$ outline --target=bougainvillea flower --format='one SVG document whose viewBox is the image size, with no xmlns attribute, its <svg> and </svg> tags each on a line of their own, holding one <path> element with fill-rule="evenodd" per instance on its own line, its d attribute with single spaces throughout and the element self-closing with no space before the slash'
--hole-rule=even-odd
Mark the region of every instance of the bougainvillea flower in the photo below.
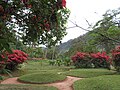
<svg viewBox="0 0 120 90">
<path fill-rule="evenodd" d="M 103 53 L 97 52 L 99 53 L 95 53 L 91 54 L 91 57 L 95 59 L 100 59 L 101 60 L 103 59 L 107 61 L 111 58 L 105 53 L 107 52 L 101 52 Z"/>
<path fill-rule="evenodd" d="M 66 7 L 66 0 L 62 0 L 62 7 Z"/>
<path fill-rule="evenodd" d="M 27 60 L 28 56 L 27 54 L 20 50 L 13 50 L 13 53 L 12 54 L 8 53 L 6 54 L 8 58 L 7 62 L 10 63 L 8 62 L 13 62 L 19 64 L 20 64 Z M 4 55 L 2 55 L 2 58 L 4 58 Z"/>
</svg>

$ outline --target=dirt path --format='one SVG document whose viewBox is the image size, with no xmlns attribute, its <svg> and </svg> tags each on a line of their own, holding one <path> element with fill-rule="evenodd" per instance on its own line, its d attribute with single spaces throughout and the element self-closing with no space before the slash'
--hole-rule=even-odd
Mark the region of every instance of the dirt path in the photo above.
<svg viewBox="0 0 120 90">
<path fill-rule="evenodd" d="M 72 86 L 75 81 L 82 79 L 82 78 L 73 77 L 69 76 L 67 76 L 67 78 L 62 82 L 53 83 L 49 84 L 45 84 L 48 86 L 53 86 L 59 89 L 60 90 L 73 90 L 73 87 Z"/>
<path fill-rule="evenodd" d="M 24 84 L 22 83 L 17 81 L 18 77 L 13 77 L 15 78 L 9 78 L 1 82 L 1 84 Z"/>
<path fill-rule="evenodd" d="M 57 88 L 59 89 L 57 90 L 73 90 L 72 86 L 75 81 L 82 79 L 82 78 L 73 77 L 69 76 L 67 76 L 67 78 L 63 81 L 49 84 L 44 84 L 42 85 L 49 86 L 53 86 Z M 2 84 L 24 84 L 26 83 L 22 83 L 17 81 L 18 77 L 14 77 L 16 78 L 10 78 L 5 80 L 0 83 Z"/>
</svg>

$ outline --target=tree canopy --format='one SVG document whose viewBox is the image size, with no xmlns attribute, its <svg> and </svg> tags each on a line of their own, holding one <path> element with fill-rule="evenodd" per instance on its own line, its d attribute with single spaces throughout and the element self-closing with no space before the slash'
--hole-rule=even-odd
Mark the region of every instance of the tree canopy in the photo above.
<svg viewBox="0 0 120 90">
<path fill-rule="evenodd" d="M 17 39 L 16 38 L 23 41 L 23 43 L 28 45 L 31 44 L 42 44 L 48 46 L 48 47 L 57 44 L 55 43 L 59 43 L 66 34 L 66 26 L 67 20 L 69 16 L 70 12 L 66 7 L 66 1 L 64 0 L 0 0 L 0 51 L 2 51 L 4 49 L 9 49 L 9 42 L 13 42 Z"/>
</svg>

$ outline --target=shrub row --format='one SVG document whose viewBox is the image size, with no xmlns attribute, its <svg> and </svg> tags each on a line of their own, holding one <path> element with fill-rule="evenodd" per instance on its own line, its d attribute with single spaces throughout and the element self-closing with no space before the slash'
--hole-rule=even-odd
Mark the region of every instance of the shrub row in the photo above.
<svg viewBox="0 0 120 90">
<path fill-rule="evenodd" d="M 110 69 L 110 65 L 114 65 L 114 67 L 118 70 L 116 71 L 120 71 L 120 47 L 115 48 L 114 51 L 113 49 L 111 53 L 111 57 L 106 54 L 106 52 L 91 53 L 88 53 L 78 52 L 73 56 L 71 58 L 73 62 L 73 64 L 74 64 L 76 68 L 105 68 Z"/>
</svg>

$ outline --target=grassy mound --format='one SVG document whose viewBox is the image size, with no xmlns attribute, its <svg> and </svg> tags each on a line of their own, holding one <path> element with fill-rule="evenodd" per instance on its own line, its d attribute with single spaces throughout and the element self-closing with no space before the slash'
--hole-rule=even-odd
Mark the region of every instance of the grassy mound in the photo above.
<svg viewBox="0 0 120 90">
<path fill-rule="evenodd" d="M 32 85 L 9 85 L 11 84 L 7 85 L 0 84 L 0 90 L 57 90 L 57 88 L 53 87 L 44 86 Z"/>
<path fill-rule="evenodd" d="M 104 69 L 75 69 L 70 71 L 69 71 L 65 73 L 66 75 L 79 77 L 84 78 L 94 77 L 104 75 L 110 75 L 116 73 L 115 71 L 112 71 Z"/>
<path fill-rule="evenodd" d="M 74 90 L 120 90 L 120 75 L 103 75 L 105 76 L 101 76 L 92 78 L 83 79 L 75 82 L 73 86 L 74 88 Z"/>
<path fill-rule="evenodd" d="M 21 76 L 18 80 L 23 82 L 34 83 L 39 83 L 37 84 L 42 83 L 50 83 L 63 80 L 67 77 L 64 75 L 53 73 L 35 73 L 33 74 L 29 74 Z"/>
</svg>

